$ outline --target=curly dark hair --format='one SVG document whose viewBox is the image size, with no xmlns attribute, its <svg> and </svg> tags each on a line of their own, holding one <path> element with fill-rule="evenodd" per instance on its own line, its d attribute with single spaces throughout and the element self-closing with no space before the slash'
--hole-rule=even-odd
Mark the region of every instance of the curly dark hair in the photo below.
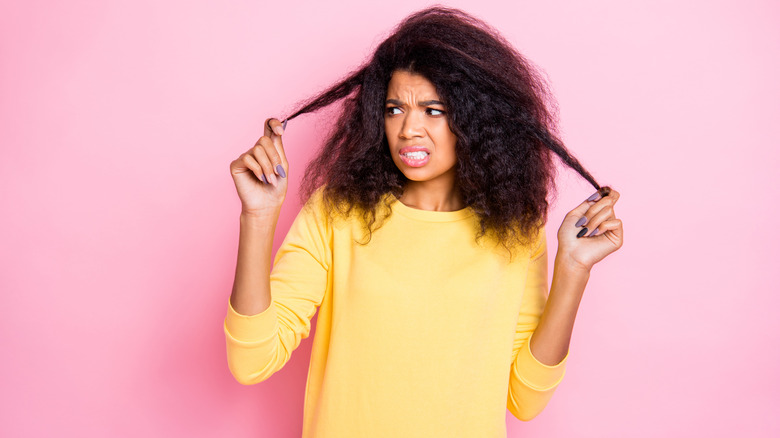
<svg viewBox="0 0 780 438">
<path fill-rule="evenodd" d="M 376 217 L 382 198 L 388 206 L 392 199 L 384 195 L 391 193 L 400 198 L 407 180 L 392 160 L 384 130 L 384 111 L 387 88 L 393 72 L 400 70 L 422 75 L 434 85 L 447 110 L 450 129 L 456 136 L 456 183 L 465 205 L 473 209 L 479 217 L 481 229 L 475 238 L 491 234 L 508 249 L 532 241 L 547 219 L 548 195 L 555 191 L 553 152 L 599 190 L 597 182 L 568 151 L 556 134 L 555 103 L 544 80 L 537 70 L 492 27 L 460 10 L 438 6 L 417 12 L 406 18 L 376 50 L 371 59 L 340 82 L 305 103 L 286 120 L 317 110 L 344 99 L 343 109 L 329 137 L 318 154 L 309 164 L 304 175 L 301 196 L 304 202 L 321 186 L 326 207 L 346 215 L 359 210 L 367 229 L 367 242 L 389 213 Z"/>
</svg>

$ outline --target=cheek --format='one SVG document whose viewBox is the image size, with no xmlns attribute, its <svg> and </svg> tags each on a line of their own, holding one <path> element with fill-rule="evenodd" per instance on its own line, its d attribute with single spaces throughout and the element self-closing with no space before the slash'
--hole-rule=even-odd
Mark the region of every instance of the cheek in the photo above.
<svg viewBox="0 0 780 438">
<path fill-rule="evenodd" d="M 396 134 L 396 129 L 395 124 L 393 119 L 385 118 L 384 121 L 384 126 L 385 134 L 388 139 L 395 138 Z"/>
<path fill-rule="evenodd" d="M 443 149 L 449 154 L 455 155 L 455 145 L 457 141 L 457 138 L 454 133 L 450 130 L 448 124 L 447 126 L 445 122 L 444 126 L 439 127 L 437 131 L 437 137 L 439 146 Z"/>
</svg>

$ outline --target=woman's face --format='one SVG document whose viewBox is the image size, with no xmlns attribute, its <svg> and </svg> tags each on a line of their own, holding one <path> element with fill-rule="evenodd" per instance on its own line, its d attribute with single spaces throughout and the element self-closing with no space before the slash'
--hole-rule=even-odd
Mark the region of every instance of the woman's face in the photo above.
<svg viewBox="0 0 780 438">
<path fill-rule="evenodd" d="M 409 180 L 421 182 L 438 182 L 455 185 L 455 166 L 457 159 L 455 149 L 457 138 L 449 127 L 447 114 L 433 84 L 423 76 L 399 70 L 393 73 L 388 86 L 385 108 L 385 130 L 392 158 L 395 164 Z"/>
</svg>

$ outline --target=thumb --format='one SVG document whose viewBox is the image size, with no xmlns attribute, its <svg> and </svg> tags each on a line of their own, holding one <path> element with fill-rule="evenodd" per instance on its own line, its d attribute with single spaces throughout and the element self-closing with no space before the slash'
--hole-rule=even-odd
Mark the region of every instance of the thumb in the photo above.
<svg viewBox="0 0 780 438">
<path fill-rule="evenodd" d="M 287 123 L 287 119 L 282 122 L 275 118 L 268 118 L 265 123 L 264 135 L 271 139 L 278 154 L 279 154 L 282 164 L 285 169 L 289 166 L 282 142 L 282 137 Z"/>
<path fill-rule="evenodd" d="M 275 135 L 280 136 L 284 133 L 284 129 L 281 122 L 275 118 L 270 118 L 265 121 L 264 135 L 271 138 Z"/>
</svg>

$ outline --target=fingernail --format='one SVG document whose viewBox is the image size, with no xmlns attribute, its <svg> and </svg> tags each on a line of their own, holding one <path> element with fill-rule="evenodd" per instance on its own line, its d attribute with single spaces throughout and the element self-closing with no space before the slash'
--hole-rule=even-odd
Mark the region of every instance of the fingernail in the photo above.
<svg viewBox="0 0 780 438">
<path fill-rule="evenodd" d="M 583 217 L 580 218 L 575 225 L 575 227 L 579 227 L 583 226 L 587 222 L 587 218 L 583 216 Z"/>
<path fill-rule="evenodd" d="M 260 178 L 263 183 L 268 183 L 268 182 L 264 175 L 262 173 L 260 177 Z"/>
<path fill-rule="evenodd" d="M 285 131 L 286 130 L 286 126 L 288 121 L 286 118 L 282 123 L 282 127 Z"/>
<path fill-rule="evenodd" d="M 597 191 L 586 200 L 587 201 L 596 201 L 596 200 L 600 199 L 601 196 L 599 192 Z"/>
<path fill-rule="evenodd" d="M 585 227 L 584 229 L 583 227 L 577 235 L 577 238 L 581 238 L 582 237 L 588 232 L 588 228 Z"/>
<path fill-rule="evenodd" d="M 274 132 L 278 135 L 282 136 L 284 132 L 284 128 L 280 126 L 276 126 L 274 129 Z"/>
<path fill-rule="evenodd" d="M 275 175 L 273 174 L 272 174 L 268 176 L 268 179 L 273 186 L 277 186 L 277 179 Z"/>
<path fill-rule="evenodd" d="M 590 237 L 594 235 L 598 232 L 598 228 L 595 229 L 587 236 Z"/>
<path fill-rule="evenodd" d="M 276 166 L 276 170 L 279 175 L 283 178 L 287 177 L 286 176 L 286 174 L 281 164 L 280 164 Z"/>
</svg>

